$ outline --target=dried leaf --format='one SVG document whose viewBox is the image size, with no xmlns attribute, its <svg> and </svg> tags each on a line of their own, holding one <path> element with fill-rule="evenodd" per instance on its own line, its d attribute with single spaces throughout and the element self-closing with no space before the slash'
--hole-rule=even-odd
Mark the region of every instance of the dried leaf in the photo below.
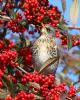
<svg viewBox="0 0 80 100">
<path fill-rule="evenodd" d="M 3 99 L 8 95 L 10 94 L 9 91 L 0 89 L 0 98 Z"/>
<path fill-rule="evenodd" d="M 80 70 L 76 70 L 75 73 L 75 74 L 79 74 L 80 76 Z"/>
<path fill-rule="evenodd" d="M 10 93 L 11 93 L 13 97 L 15 94 L 13 90 L 14 88 L 14 86 L 11 79 L 5 75 L 4 74 L 4 78 L 3 81 L 7 83 L 6 84 Z"/>
<path fill-rule="evenodd" d="M 71 6 L 70 11 L 70 18 L 73 25 L 75 25 L 77 22 L 79 11 L 79 5 L 78 0 L 74 0 Z"/>
<path fill-rule="evenodd" d="M 40 89 L 40 85 L 34 82 L 29 82 L 30 86 L 32 86 L 37 89 Z"/>
<path fill-rule="evenodd" d="M 61 0 L 62 4 L 62 8 L 64 12 L 66 8 L 66 0 Z"/>
</svg>

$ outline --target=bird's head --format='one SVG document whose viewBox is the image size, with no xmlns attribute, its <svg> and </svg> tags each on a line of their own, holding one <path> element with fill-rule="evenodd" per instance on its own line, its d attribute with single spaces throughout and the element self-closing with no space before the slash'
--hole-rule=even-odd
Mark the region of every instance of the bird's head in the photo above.
<svg viewBox="0 0 80 100">
<path fill-rule="evenodd" d="M 55 37 L 55 30 L 51 25 L 47 24 L 46 25 L 42 24 L 42 26 L 41 33 L 47 35 L 54 37 Z"/>
</svg>

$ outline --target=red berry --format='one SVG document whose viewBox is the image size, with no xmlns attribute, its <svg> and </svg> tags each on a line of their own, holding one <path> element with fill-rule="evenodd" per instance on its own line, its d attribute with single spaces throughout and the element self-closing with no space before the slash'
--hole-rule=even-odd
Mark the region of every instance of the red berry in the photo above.
<svg viewBox="0 0 80 100">
<path fill-rule="evenodd" d="M 9 95 L 7 96 L 6 96 L 5 100 L 13 100 L 11 96 Z"/>
</svg>

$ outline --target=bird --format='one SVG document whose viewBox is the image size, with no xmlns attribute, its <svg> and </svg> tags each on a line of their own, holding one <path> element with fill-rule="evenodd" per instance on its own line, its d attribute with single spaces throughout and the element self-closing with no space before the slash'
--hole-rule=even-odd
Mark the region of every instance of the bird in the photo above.
<svg viewBox="0 0 80 100">
<path fill-rule="evenodd" d="M 59 59 L 58 49 L 55 41 L 55 37 L 50 37 L 49 35 L 46 27 L 43 27 L 41 31 L 42 34 L 41 35 L 38 39 L 37 38 L 33 44 L 32 49 L 32 53 L 33 61 L 35 66 L 35 70 L 39 72 L 42 67 L 44 67 L 44 63 L 48 61 L 50 59 L 55 60 L 56 57 L 57 59 L 57 60 L 49 66 L 46 68 L 45 67 L 45 71 L 44 69 L 42 73 L 46 75 L 51 74 L 55 74 L 58 64 L 59 60 L 58 57 Z"/>
</svg>

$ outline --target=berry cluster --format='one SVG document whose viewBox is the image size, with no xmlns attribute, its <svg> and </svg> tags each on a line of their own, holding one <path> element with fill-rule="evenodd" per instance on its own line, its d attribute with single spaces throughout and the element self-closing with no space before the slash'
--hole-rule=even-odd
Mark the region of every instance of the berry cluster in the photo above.
<svg viewBox="0 0 80 100">
<path fill-rule="evenodd" d="M 80 39 L 75 35 L 72 36 L 73 46 L 80 45 Z"/>
<path fill-rule="evenodd" d="M 12 50 L 12 49 L 14 46 L 13 42 L 8 40 L 0 40 L 0 68 L 2 71 L 6 70 L 6 66 L 11 65 L 9 66 L 13 67 L 17 64 L 15 62 L 14 64 L 15 57 L 16 59 L 17 54 L 15 50 Z"/>
<path fill-rule="evenodd" d="M 75 96 L 76 90 L 73 86 L 70 86 L 69 89 L 68 97 L 72 97 Z"/>
<path fill-rule="evenodd" d="M 24 91 L 20 91 L 14 99 L 15 100 L 36 100 L 34 98 L 34 94 L 25 92 Z"/>
<path fill-rule="evenodd" d="M 11 4 L 7 2 L 6 3 L 4 8 L 8 8 L 9 9 L 10 8 L 11 10 L 14 6 L 14 4 Z"/>
<path fill-rule="evenodd" d="M 5 40 L 0 40 L 0 50 L 6 50 L 7 49 L 8 50 L 14 47 L 14 43 L 11 41 L 7 39 L 3 39 Z"/>
<path fill-rule="evenodd" d="M 16 53 L 15 51 L 11 50 L 5 50 L 1 52 L 0 55 L 0 69 L 4 71 L 5 70 L 7 65 L 11 65 L 9 66 L 13 67 L 15 66 L 14 59 L 15 59 L 17 54 Z"/>
<path fill-rule="evenodd" d="M 29 90 L 33 88 L 34 88 L 35 91 L 36 89 L 36 93 L 40 94 L 47 100 L 59 100 L 61 97 L 61 95 L 64 95 L 67 91 L 66 87 L 65 89 L 66 84 L 65 83 L 57 85 L 56 85 L 55 81 L 55 77 L 52 75 L 45 76 L 41 74 L 40 75 L 36 72 L 35 72 L 32 74 L 28 73 L 24 75 L 23 76 L 22 80 L 21 81 L 23 85 L 24 83 L 24 85 L 28 82 L 35 82 L 39 84 L 40 85 L 40 89 L 38 89 L 34 87 L 30 86 L 32 87 L 29 87 Z M 66 94 L 66 99 L 68 97 L 72 98 L 74 95 L 75 97 L 76 89 L 72 86 L 71 85 L 67 95 Z"/>
<path fill-rule="evenodd" d="M 62 35 L 61 34 L 59 31 L 56 31 L 56 37 L 61 39 L 62 43 L 62 45 L 67 45 L 68 41 L 67 37 L 66 37 Z M 80 43 L 80 41 L 78 37 L 75 36 L 77 35 L 73 35 L 71 39 L 72 39 L 72 42 L 73 46 L 79 45 Z"/>
<path fill-rule="evenodd" d="M 54 76 L 53 75 L 45 76 L 41 74 L 39 76 L 38 72 L 34 72 L 32 75 L 31 73 L 27 73 L 23 75 L 22 80 L 21 81 L 22 83 L 25 84 L 26 82 L 36 82 L 39 83 L 41 85 L 43 84 L 44 85 L 44 83 L 46 83 L 46 85 L 48 84 L 48 85 L 51 85 L 51 83 L 53 83 L 54 80 Z M 48 82 L 48 83 L 47 83 Z"/>
<path fill-rule="evenodd" d="M 5 100 L 36 100 L 34 98 L 34 94 L 25 92 L 24 91 L 20 91 L 16 96 L 14 99 L 10 96 L 11 95 L 6 96 Z"/>
<path fill-rule="evenodd" d="M 32 65 L 32 52 L 30 48 L 27 48 L 26 47 L 22 48 L 19 52 L 19 56 L 22 57 L 23 57 L 23 64 L 27 67 L 33 66 Z"/>
<path fill-rule="evenodd" d="M 36 26 L 37 29 L 38 27 L 38 25 L 39 27 L 41 23 L 48 24 L 53 25 L 51 26 L 56 26 L 59 22 L 59 20 L 61 16 L 61 14 L 57 7 L 53 6 L 49 4 L 48 0 L 42 0 L 44 1 L 36 0 L 20 0 L 17 5 L 17 7 L 21 8 L 21 9 L 24 14 L 22 15 L 26 17 L 25 18 L 24 20 L 26 23 L 27 25 L 27 23 L 32 24 Z M 26 30 L 26 25 L 24 26 L 23 24 L 22 26 L 23 20 L 23 19 L 20 13 L 18 12 L 8 10 L 13 8 L 14 10 L 15 4 L 12 0 L 12 4 L 11 1 L 7 1 L 3 7 L 4 11 L 3 9 L 3 13 L 0 13 L 3 17 L 4 13 L 6 17 L 7 16 L 10 16 L 8 17 L 12 19 L 8 20 L 6 25 L 14 32 L 22 32 L 22 33 Z M 1 18 L 0 23 L 3 24 L 5 22 L 5 20 L 4 22 Z M 8 15 L 7 14 L 8 12 Z"/>
<path fill-rule="evenodd" d="M 70 98 L 72 99 L 74 97 L 77 99 L 75 100 L 80 100 L 80 97 L 75 97 L 76 93 L 76 89 L 72 86 L 69 87 L 69 89 L 68 91 L 66 87 L 67 87 L 66 83 L 57 84 L 55 80 L 55 77 L 54 76 L 50 74 L 47 76 L 46 76 L 42 74 L 37 73 L 39 72 L 35 72 L 31 73 L 27 73 L 22 76 L 22 79 L 21 77 L 19 81 L 19 78 L 17 82 L 16 77 L 10 76 L 12 75 L 7 75 L 12 81 L 15 85 L 15 83 L 17 84 L 18 82 L 22 84 L 25 88 L 25 91 L 23 87 L 23 90 L 19 90 L 17 91 L 15 96 L 14 99 L 11 95 L 7 95 L 5 99 L 6 100 L 28 100 L 26 99 L 32 100 L 36 100 L 36 97 L 34 93 L 35 92 L 37 96 L 38 95 L 40 94 L 41 97 L 46 100 L 58 100 L 64 98 L 64 94 L 65 95 L 65 99 Z M 0 81 L 0 88 L 2 88 L 3 84 L 1 80 Z M 33 85 L 30 84 L 32 83 Z M 26 89 L 27 87 L 27 91 Z M 34 92 L 32 92 L 33 90 Z M 2 100 L 1 98 L 0 100 Z"/>
<path fill-rule="evenodd" d="M 14 32 L 19 32 L 17 33 L 22 32 L 23 33 L 26 29 L 22 24 L 21 22 L 20 24 L 20 20 L 22 20 L 22 17 L 20 13 L 16 13 L 15 17 L 16 15 L 15 19 L 12 19 L 8 21 L 7 26 Z M 12 28 L 12 26 L 13 26 L 13 27 Z"/>
<path fill-rule="evenodd" d="M 37 25 L 37 23 L 43 22 L 45 24 L 51 24 L 52 26 L 56 26 L 58 24 L 61 14 L 58 9 L 57 7 L 50 5 L 49 6 L 48 0 L 42 0 L 44 1 L 36 0 L 24 0 L 24 3 L 22 7 L 24 10 L 24 14 L 26 18 L 27 18 L 29 22 L 35 24 L 33 25 Z"/>
</svg>

